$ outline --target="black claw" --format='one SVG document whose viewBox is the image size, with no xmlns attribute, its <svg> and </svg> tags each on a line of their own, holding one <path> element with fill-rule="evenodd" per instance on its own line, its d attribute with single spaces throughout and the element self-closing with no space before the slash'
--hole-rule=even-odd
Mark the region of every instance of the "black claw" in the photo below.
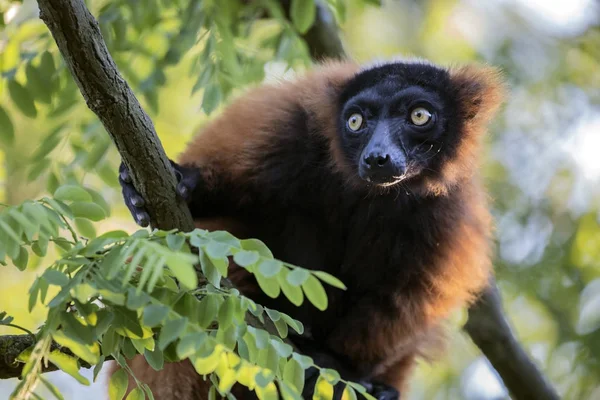
<svg viewBox="0 0 600 400">
<path fill-rule="evenodd" d="M 135 217 L 136 221 L 140 226 L 145 227 L 149 225 L 149 215 L 145 212 L 138 212 Z"/>
<path fill-rule="evenodd" d="M 367 392 L 374 397 L 379 400 L 399 400 L 401 394 L 393 387 L 378 382 L 376 383 L 372 383 L 370 390 Z"/>
<path fill-rule="evenodd" d="M 177 186 L 177 191 L 178 193 L 182 198 L 187 200 L 189 195 L 189 190 L 187 186 L 181 183 L 180 182 Z"/>
<path fill-rule="evenodd" d="M 121 163 L 120 167 L 119 168 L 119 176 L 122 181 L 127 183 L 131 183 L 131 178 L 128 170 L 124 163 Z"/>
<path fill-rule="evenodd" d="M 121 163 L 119 170 L 119 182 L 122 188 L 122 192 L 125 203 L 137 224 L 143 227 L 149 226 L 150 221 L 149 215 L 144 208 L 145 202 L 134 187 L 128 170 L 124 163 Z"/>
<path fill-rule="evenodd" d="M 134 195 L 134 196 L 131 197 L 131 202 L 135 207 L 140 208 L 144 206 L 145 204 L 144 200 L 139 196 Z"/>
</svg>

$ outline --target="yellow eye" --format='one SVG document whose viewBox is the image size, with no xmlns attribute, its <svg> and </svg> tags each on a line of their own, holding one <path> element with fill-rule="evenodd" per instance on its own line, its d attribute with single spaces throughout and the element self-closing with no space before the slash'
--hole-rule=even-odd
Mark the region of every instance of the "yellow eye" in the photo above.
<svg viewBox="0 0 600 400">
<path fill-rule="evenodd" d="M 349 117 L 347 121 L 348 127 L 351 131 L 357 131 L 362 127 L 363 123 L 363 117 L 362 115 L 358 113 L 354 113 Z"/>
<path fill-rule="evenodd" d="M 422 126 L 429 122 L 431 119 L 432 115 L 430 111 L 423 107 L 418 107 L 414 109 L 413 109 L 410 116 L 412 123 L 418 126 Z"/>
</svg>

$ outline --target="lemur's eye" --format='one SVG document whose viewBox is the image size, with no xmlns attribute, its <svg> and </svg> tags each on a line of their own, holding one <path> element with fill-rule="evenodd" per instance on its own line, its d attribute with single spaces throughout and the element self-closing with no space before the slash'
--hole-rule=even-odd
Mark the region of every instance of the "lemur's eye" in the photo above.
<svg viewBox="0 0 600 400">
<path fill-rule="evenodd" d="M 352 131 L 357 131 L 362 127 L 363 123 L 363 117 L 362 115 L 358 113 L 354 113 L 348 118 L 347 122 L 348 128 Z"/>
<path fill-rule="evenodd" d="M 412 123 L 418 126 L 422 126 L 426 124 L 431 120 L 432 116 L 431 112 L 430 111 L 423 107 L 418 107 L 414 109 L 411 112 L 410 116 Z"/>
</svg>

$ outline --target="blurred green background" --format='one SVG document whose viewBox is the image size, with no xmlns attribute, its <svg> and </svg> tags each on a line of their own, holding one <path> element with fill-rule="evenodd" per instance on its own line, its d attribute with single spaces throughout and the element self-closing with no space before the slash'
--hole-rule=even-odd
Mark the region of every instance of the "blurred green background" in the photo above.
<svg viewBox="0 0 600 400">
<path fill-rule="evenodd" d="M 361 62 L 398 57 L 420 57 L 448 65 L 480 60 L 503 68 L 511 88 L 510 98 L 492 127 L 487 142 L 484 173 L 493 202 L 497 242 L 495 266 L 507 313 L 520 340 L 565 399 L 600 399 L 600 4 L 591 0 L 550 1 L 538 0 L 474 0 L 384 1 L 380 8 L 374 1 L 330 1 L 341 21 L 341 33 L 348 53 Z M 175 158 L 191 137 L 210 117 L 205 114 L 252 82 L 285 76 L 306 69 L 310 61 L 304 44 L 279 20 L 256 20 L 261 8 L 243 0 L 195 2 L 212 11 L 197 15 L 189 2 L 149 0 L 113 1 L 88 0 L 88 6 L 100 20 L 103 33 L 118 66 L 150 114 L 168 155 Z M 78 228 L 91 234 L 117 228 L 133 231 L 135 227 L 122 202 L 115 175 L 120 158 L 102 127 L 89 110 L 64 67 L 45 25 L 39 20 L 36 1 L 0 0 L 3 23 L 0 32 L 0 155 L 1 203 L 14 204 L 51 193 L 58 183 L 75 180 L 100 190 L 112 217 L 94 227 L 79 220 Z M 509 395 L 467 335 L 455 328 L 447 353 L 436 365 L 420 364 L 408 399 L 502 399 Z M 25 295 L 38 270 L 18 271 L 13 267 L 0 267 L 0 308 L 16 318 L 14 322 L 34 330 L 45 318 L 43 306 L 28 314 Z M 104 399 L 103 381 L 85 388 L 66 375 L 52 372 L 51 377 L 67 399 Z M 15 381 L 0 381 L 0 399 L 9 395 Z M 457 327 L 464 323 L 466 314 L 460 311 L 452 321 Z M 218 29 L 218 35 L 206 34 L 206 25 Z M 18 332 L 12 329 L 0 328 L 0 334 Z M 31 262 L 44 266 L 44 260 L 32 258 Z"/>
</svg>

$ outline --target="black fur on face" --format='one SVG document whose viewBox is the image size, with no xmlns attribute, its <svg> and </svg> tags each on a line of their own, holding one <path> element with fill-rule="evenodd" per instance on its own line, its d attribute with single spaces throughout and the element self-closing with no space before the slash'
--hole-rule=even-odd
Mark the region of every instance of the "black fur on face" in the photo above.
<svg viewBox="0 0 600 400">
<path fill-rule="evenodd" d="M 403 182 L 408 185 L 418 182 L 420 177 L 439 173 L 443 162 L 454 155 L 459 139 L 460 123 L 457 113 L 456 97 L 453 92 L 449 73 L 444 69 L 424 63 L 390 63 L 359 72 L 347 85 L 340 96 L 340 111 L 338 126 L 342 149 L 348 163 L 354 168 L 357 176 L 368 184 L 386 187 Z"/>
</svg>

